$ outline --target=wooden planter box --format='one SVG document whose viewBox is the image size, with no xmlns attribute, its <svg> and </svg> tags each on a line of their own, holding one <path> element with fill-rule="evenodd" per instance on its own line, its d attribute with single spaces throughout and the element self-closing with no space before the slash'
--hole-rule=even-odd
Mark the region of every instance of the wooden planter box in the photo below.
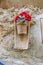
<svg viewBox="0 0 43 65">
<path fill-rule="evenodd" d="M 17 33 L 20 34 L 27 34 L 27 25 L 25 24 L 21 25 L 17 25 Z"/>
<path fill-rule="evenodd" d="M 14 49 L 26 49 L 30 48 L 29 42 L 30 32 L 30 24 L 26 22 L 22 23 L 21 25 L 21 23 L 16 25 L 16 26 L 14 34 L 14 41 L 15 45 L 14 43 Z"/>
</svg>

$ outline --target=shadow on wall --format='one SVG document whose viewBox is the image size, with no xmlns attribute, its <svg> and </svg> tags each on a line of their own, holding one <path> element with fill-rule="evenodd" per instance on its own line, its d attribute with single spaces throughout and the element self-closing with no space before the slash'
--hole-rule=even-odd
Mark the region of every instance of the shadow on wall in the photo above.
<svg viewBox="0 0 43 65">
<path fill-rule="evenodd" d="M 15 8 L 19 8 L 27 5 L 32 5 L 33 4 L 35 6 L 39 6 L 37 7 L 43 8 L 43 0 L 0 0 L 0 7 L 4 8 L 8 8 L 14 6 Z"/>
</svg>

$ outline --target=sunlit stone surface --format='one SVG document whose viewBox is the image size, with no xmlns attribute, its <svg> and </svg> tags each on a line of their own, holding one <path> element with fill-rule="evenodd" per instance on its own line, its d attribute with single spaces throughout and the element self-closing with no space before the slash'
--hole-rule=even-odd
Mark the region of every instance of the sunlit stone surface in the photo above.
<svg viewBox="0 0 43 65">
<path fill-rule="evenodd" d="M 2 34 L 2 39 L 0 41 L 0 60 L 7 64 L 8 65 L 43 65 L 43 46 L 41 36 L 41 32 L 40 19 L 43 15 L 41 17 L 41 14 L 43 14 L 43 9 L 40 9 L 36 7 L 35 9 L 32 5 L 29 9 L 29 5 L 28 7 L 25 8 L 24 6 L 23 11 L 25 11 L 25 10 L 31 13 L 32 17 L 32 21 L 35 21 L 37 23 L 31 27 L 30 32 L 30 48 L 27 50 L 15 50 L 14 47 L 14 41 L 15 37 L 14 39 L 14 34 L 15 30 L 13 30 L 14 26 L 13 28 L 14 25 L 13 20 L 14 16 L 15 16 L 21 12 L 22 12 L 22 8 L 21 8 L 17 10 L 18 9 L 15 10 L 13 6 L 11 9 L 5 9 L 7 10 L 0 8 L 0 11 L 4 12 L 0 14 L 0 26 L 3 28 L 1 28 L 3 32 L 1 33 L 1 30 L 0 33 Z M 40 17 L 39 18 L 39 16 L 40 16 Z M 15 41 L 16 41 L 17 40 L 15 40 Z M 36 57 L 37 57 L 37 58 L 36 59 Z"/>
</svg>

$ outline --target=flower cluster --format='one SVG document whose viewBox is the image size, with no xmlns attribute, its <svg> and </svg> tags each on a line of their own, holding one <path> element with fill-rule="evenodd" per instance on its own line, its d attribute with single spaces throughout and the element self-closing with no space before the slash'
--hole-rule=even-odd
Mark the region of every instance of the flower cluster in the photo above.
<svg viewBox="0 0 43 65">
<path fill-rule="evenodd" d="M 17 20 L 21 17 L 19 16 L 23 16 L 25 19 L 25 20 L 29 21 L 27 22 L 31 21 L 32 18 L 30 14 L 26 12 L 23 12 L 21 13 L 13 19 L 15 20 L 13 21 L 17 22 Z"/>
</svg>

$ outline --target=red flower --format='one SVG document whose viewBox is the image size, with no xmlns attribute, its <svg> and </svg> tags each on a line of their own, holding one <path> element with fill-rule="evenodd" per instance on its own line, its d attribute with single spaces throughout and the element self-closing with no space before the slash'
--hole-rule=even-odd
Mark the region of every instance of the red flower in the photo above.
<svg viewBox="0 0 43 65">
<path fill-rule="evenodd" d="M 14 18 L 14 22 L 18 22 L 16 21 L 21 17 L 19 16 L 24 16 L 26 20 L 28 20 L 30 22 L 32 18 L 30 14 L 26 12 L 23 12 L 21 13 L 17 16 Z"/>
<path fill-rule="evenodd" d="M 32 18 L 30 14 L 26 12 L 22 12 L 21 14 L 20 12 L 20 15 L 25 17 L 26 20 L 31 21 Z"/>
<path fill-rule="evenodd" d="M 16 16 L 14 19 L 14 22 L 18 22 L 17 21 L 19 17 L 20 16 Z"/>
<path fill-rule="evenodd" d="M 21 14 L 19 15 L 23 16 L 27 14 L 26 12 L 19 13 Z"/>
</svg>

